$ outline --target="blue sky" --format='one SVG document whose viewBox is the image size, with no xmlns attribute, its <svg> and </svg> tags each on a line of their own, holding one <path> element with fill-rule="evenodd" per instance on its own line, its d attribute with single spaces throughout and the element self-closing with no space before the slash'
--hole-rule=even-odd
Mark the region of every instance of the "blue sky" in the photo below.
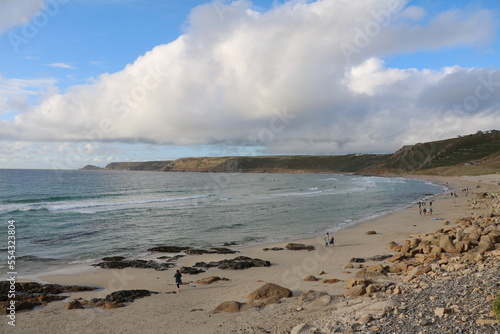
<svg viewBox="0 0 500 334">
<path fill-rule="evenodd" d="M 500 127 L 499 1 L 431 1 L 373 0 L 273 1 L 67 0 L 27 1 L 2 0 L 0 6 L 0 168 L 78 168 L 87 164 L 103 166 L 110 161 L 165 160 L 189 156 L 271 154 L 339 154 L 360 152 L 389 153 L 406 144 L 446 138 Z"/>
</svg>

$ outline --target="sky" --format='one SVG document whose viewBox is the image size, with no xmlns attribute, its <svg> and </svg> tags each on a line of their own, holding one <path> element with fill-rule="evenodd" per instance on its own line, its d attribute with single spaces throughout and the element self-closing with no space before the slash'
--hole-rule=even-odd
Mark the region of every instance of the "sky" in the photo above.
<svg viewBox="0 0 500 334">
<path fill-rule="evenodd" d="M 392 153 L 404 145 L 443 139 L 500 128 L 500 49 L 499 32 L 500 2 L 493 0 L 450 1 L 358 0 L 223 1 L 159 0 L 0 0 L 0 168 L 76 169 L 89 164 L 104 167 L 108 162 L 170 160 L 182 157 L 203 156 L 308 154 Z"/>
</svg>

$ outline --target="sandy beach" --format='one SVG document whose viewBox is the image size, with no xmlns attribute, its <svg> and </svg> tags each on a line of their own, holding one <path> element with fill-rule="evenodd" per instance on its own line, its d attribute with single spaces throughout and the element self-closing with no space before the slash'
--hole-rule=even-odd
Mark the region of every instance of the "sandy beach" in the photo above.
<svg viewBox="0 0 500 334">
<path fill-rule="evenodd" d="M 316 238 L 292 241 L 315 246 L 314 251 L 298 250 L 264 251 L 263 248 L 284 247 L 286 243 L 239 249 L 240 253 L 228 255 L 190 255 L 180 259 L 175 268 L 164 271 L 156 271 L 148 269 L 94 269 L 78 274 L 40 275 L 42 282 L 66 285 L 85 285 L 102 287 L 99 291 L 71 293 L 67 300 L 49 303 L 32 311 L 19 311 L 16 315 L 16 327 L 9 326 L 5 317 L 0 324 L 0 332 L 7 333 L 214 333 L 288 333 L 293 326 L 327 315 L 332 309 L 324 308 L 296 311 L 288 301 L 238 313 L 211 313 L 221 302 L 228 301 L 248 302 L 247 295 L 266 283 L 274 283 L 292 290 L 295 297 L 309 290 L 324 291 L 331 295 L 343 295 L 345 291 L 344 283 L 355 271 L 343 267 L 354 257 L 366 258 L 376 255 L 394 255 L 393 251 L 386 248 L 391 240 L 399 244 L 412 235 L 435 232 L 446 220 L 452 223 L 459 217 L 486 215 L 489 208 L 471 208 L 470 202 L 474 200 L 476 192 L 499 192 L 500 174 L 475 177 L 417 177 L 447 186 L 450 190 L 433 198 L 432 215 L 420 215 L 418 205 L 334 233 L 335 247 L 325 247 L 325 236 L 321 235 Z M 176 289 L 173 275 L 177 267 L 190 266 L 199 261 L 217 261 L 242 255 L 270 261 L 272 265 L 268 267 L 233 270 L 210 269 L 198 275 L 183 275 L 184 284 L 180 293 L 173 293 Z M 66 310 L 67 301 L 80 298 L 87 299 L 102 298 L 116 290 L 146 289 L 160 293 L 136 300 L 125 307 L 108 310 L 95 307 L 76 310 Z M 188 283 L 211 275 L 229 279 L 208 284 Z M 312 282 L 303 280 L 309 274 L 322 279 Z M 324 284 L 324 280 L 336 278 L 340 282 L 333 284 Z M 170 254 L 154 253 L 153 259 Z M 470 188 L 469 192 L 462 192 L 463 188 Z M 450 196 L 450 192 L 455 192 L 457 196 Z M 377 234 L 365 234 L 374 230 Z"/>
</svg>

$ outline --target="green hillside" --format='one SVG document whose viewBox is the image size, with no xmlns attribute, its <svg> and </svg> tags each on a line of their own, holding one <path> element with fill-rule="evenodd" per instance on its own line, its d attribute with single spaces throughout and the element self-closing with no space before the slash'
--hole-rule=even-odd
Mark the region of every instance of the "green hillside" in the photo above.
<svg viewBox="0 0 500 334">
<path fill-rule="evenodd" d="M 362 154 L 355 155 L 315 156 L 311 155 L 275 156 L 243 157 L 221 157 L 183 158 L 175 160 L 170 164 L 161 169 L 164 171 L 182 171 L 205 172 L 281 172 L 285 173 L 289 172 L 302 173 L 352 173 L 369 166 L 387 159 L 390 155 Z"/>
<path fill-rule="evenodd" d="M 461 175 L 477 174 L 479 172 L 483 173 L 498 172 L 498 159 L 500 152 L 500 131 L 493 130 L 486 132 L 479 132 L 475 134 L 433 142 L 421 143 L 409 146 L 405 146 L 392 155 L 389 159 L 376 165 L 371 166 L 360 171 L 360 173 L 373 174 L 401 174 L 405 173 L 428 174 Z"/>
</svg>

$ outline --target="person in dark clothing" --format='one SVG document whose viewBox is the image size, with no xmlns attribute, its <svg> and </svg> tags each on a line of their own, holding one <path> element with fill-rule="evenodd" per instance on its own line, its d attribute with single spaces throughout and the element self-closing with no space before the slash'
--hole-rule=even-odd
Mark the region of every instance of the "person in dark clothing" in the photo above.
<svg viewBox="0 0 500 334">
<path fill-rule="evenodd" d="M 177 291 L 180 292 L 180 286 L 182 283 L 182 275 L 179 270 L 177 270 L 174 276 L 176 285 L 177 287 Z"/>
</svg>

